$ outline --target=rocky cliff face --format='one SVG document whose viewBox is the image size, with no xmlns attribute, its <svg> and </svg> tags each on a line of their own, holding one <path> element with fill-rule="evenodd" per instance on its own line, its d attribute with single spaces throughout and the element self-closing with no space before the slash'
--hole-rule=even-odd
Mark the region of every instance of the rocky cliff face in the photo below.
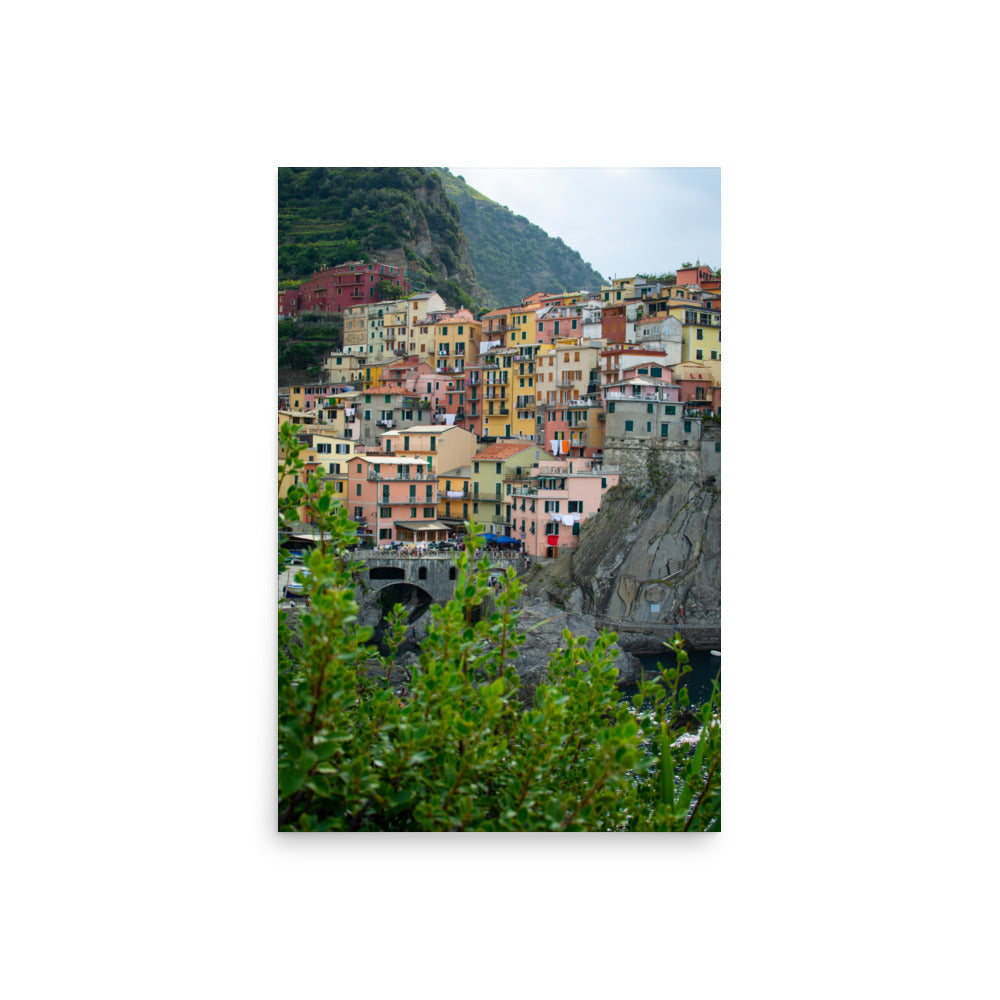
<svg viewBox="0 0 1000 1000">
<path fill-rule="evenodd" d="M 605 449 L 606 461 L 622 460 L 623 484 L 606 494 L 600 513 L 583 524 L 579 547 L 533 576 L 528 587 L 535 596 L 555 602 L 570 612 L 592 615 L 596 623 L 618 632 L 620 646 L 631 651 L 660 651 L 663 640 L 679 630 L 692 648 L 712 648 L 720 642 L 721 542 L 721 490 L 715 472 L 708 473 L 698 450 L 645 447 L 645 471 L 609 446 Z"/>
</svg>

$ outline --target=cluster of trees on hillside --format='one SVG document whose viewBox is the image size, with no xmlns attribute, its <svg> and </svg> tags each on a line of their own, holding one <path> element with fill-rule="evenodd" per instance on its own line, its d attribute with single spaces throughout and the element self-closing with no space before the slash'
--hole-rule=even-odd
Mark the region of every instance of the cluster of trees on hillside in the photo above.
<svg viewBox="0 0 1000 1000">
<path fill-rule="evenodd" d="M 284 384 L 290 372 L 300 372 L 299 376 L 310 380 L 318 378 L 323 361 L 331 351 L 339 350 L 343 343 L 343 321 L 339 315 L 319 314 L 306 314 L 295 320 L 282 320 L 278 322 L 278 352 L 279 384 Z"/>
</svg>

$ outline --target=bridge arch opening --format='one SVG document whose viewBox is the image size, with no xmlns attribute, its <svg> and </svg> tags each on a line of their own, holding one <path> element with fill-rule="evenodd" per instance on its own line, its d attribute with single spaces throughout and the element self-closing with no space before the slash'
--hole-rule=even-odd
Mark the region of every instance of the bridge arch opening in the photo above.
<svg viewBox="0 0 1000 1000">
<path fill-rule="evenodd" d="M 373 639 L 383 654 L 388 652 L 384 639 L 387 629 L 387 617 L 397 603 L 405 608 L 407 625 L 411 624 L 427 612 L 433 602 L 433 597 L 425 590 L 412 583 L 391 583 L 378 592 L 377 598 L 381 611 L 380 618 L 374 629 Z"/>
<path fill-rule="evenodd" d="M 405 580 L 405 571 L 402 567 L 392 566 L 377 566 L 369 568 L 369 580 Z"/>
</svg>

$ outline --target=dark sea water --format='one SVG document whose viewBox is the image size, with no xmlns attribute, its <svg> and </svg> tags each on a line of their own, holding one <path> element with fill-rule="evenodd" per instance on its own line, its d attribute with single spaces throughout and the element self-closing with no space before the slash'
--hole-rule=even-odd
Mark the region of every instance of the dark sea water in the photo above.
<svg viewBox="0 0 1000 1000">
<path fill-rule="evenodd" d="M 708 651 L 688 651 L 689 663 L 693 670 L 682 678 L 682 686 L 687 686 L 691 704 L 698 704 L 707 700 L 711 693 L 712 681 L 718 677 L 721 690 L 721 657 L 713 655 Z M 658 661 L 665 667 L 674 666 L 674 654 L 664 648 L 663 653 L 637 655 L 643 666 L 647 680 L 659 675 Z M 636 692 L 636 686 L 622 686 L 623 695 L 630 696 Z"/>
</svg>

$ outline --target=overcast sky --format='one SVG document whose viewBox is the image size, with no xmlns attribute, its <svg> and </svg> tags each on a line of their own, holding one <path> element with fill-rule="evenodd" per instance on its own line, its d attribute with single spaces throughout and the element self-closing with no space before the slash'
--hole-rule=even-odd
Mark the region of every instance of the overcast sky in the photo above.
<svg viewBox="0 0 1000 1000">
<path fill-rule="evenodd" d="M 460 175 L 476 190 L 540 227 L 551 237 L 559 237 L 606 278 L 675 270 L 686 260 L 721 267 L 720 172 L 719 168 L 489 168 L 451 167 L 452 173 Z"/>
</svg>

